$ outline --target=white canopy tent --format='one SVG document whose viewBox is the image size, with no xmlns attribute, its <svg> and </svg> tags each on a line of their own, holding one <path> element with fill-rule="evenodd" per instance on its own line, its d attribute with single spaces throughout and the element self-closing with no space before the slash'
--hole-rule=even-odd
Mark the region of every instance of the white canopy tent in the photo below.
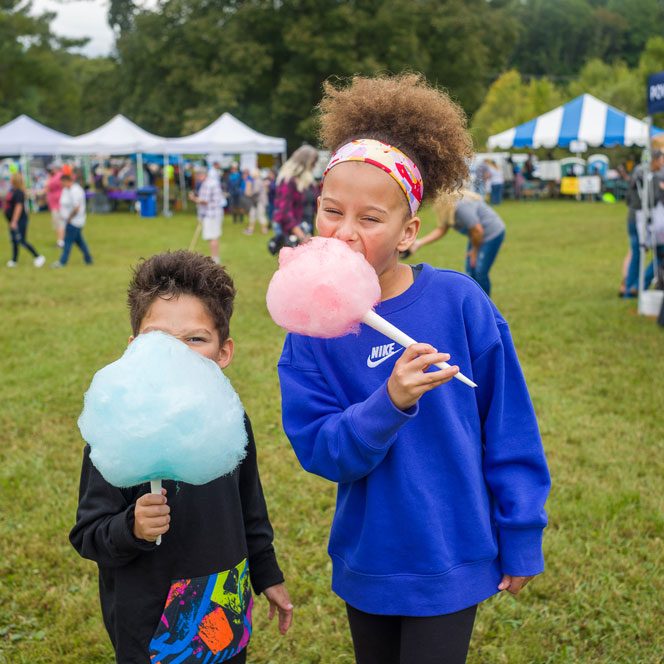
<svg viewBox="0 0 664 664">
<path fill-rule="evenodd" d="M 70 155 L 91 155 L 95 154 L 114 155 L 122 155 L 137 154 L 137 166 L 136 170 L 137 184 L 140 188 L 143 183 L 143 165 L 142 154 L 156 152 L 158 147 L 165 139 L 160 136 L 149 133 L 121 114 L 118 114 L 101 126 L 87 133 L 69 139 L 61 144 L 60 153 Z"/>
<path fill-rule="evenodd" d="M 273 137 L 259 133 L 240 121 L 229 113 L 224 113 L 215 121 L 203 129 L 193 134 L 180 138 L 164 140 L 159 149 L 153 151 L 168 154 L 206 154 L 210 153 L 233 154 L 253 153 L 266 154 L 286 154 L 286 139 Z"/>
<path fill-rule="evenodd" d="M 23 114 L 0 127 L 0 155 L 6 156 L 17 155 L 21 156 L 36 155 L 46 155 L 59 154 L 61 145 L 66 141 L 71 140 L 70 136 L 52 129 L 34 120 L 28 116 Z"/>
<path fill-rule="evenodd" d="M 172 139 L 166 139 L 152 152 L 159 152 L 165 154 L 165 164 L 167 155 L 200 154 L 206 155 L 211 153 L 228 154 L 253 155 L 254 162 L 256 154 L 279 154 L 285 157 L 287 147 L 285 139 L 266 135 L 259 133 L 227 112 L 205 128 L 188 136 Z M 168 179 L 164 177 L 164 196 L 165 214 L 168 214 Z"/>
<path fill-rule="evenodd" d="M 92 131 L 70 139 L 61 144 L 60 152 L 64 154 L 75 155 L 105 154 L 112 155 L 121 155 L 156 152 L 158 147 L 165 139 L 144 130 L 123 115 L 116 115 L 111 120 Z"/>
</svg>

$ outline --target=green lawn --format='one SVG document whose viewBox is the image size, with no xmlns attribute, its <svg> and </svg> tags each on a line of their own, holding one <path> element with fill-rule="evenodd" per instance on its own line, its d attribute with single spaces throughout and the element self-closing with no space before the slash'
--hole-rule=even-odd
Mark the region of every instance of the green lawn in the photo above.
<svg viewBox="0 0 664 664">
<path fill-rule="evenodd" d="M 660 662 L 664 648 L 661 605 L 664 596 L 663 461 L 664 330 L 635 313 L 635 304 L 615 297 L 626 243 L 624 206 L 568 202 L 504 203 L 500 210 L 508 226 L 507 238 L 493 271 L 495 300 L 511 325 L 539 418 L 553 478 L 545 543 L 547 570 L 517 599 L 503 595 L 487 601 L 479 611 L 469 659 L 472 663 Z M 187 247 L 195 227 L 192 214 L 153 220 L 119 214 L 90 217 L 86 233 L 96 263 L 86 268 L 76 248 L 66 270 L 34 269 L 24 253 L 16 270 L 0 268 L 0 612 L 0 662 L 78 664 L 112 661 L 112 653 L 100 616 L 95 565 L 78 557 L 66 539 L 75 515 L 82 441 L 75 423 L 92 373 L 122 354 L 129 332 L 124 296 L 131 266 L 137 259 L 165 249 Z M 259 598 L 249 661 L 259 663 L 351 663 L 353 658 L 342 602 L 331 594 L 326 542 L 334 505 L 334 485 L 301 471 L 280 427 L 280 401 L 275 367 L 283 336 L 268 317 L 263 298 L 276 261 L 266 252 L 264 236 L 245 237 L 227 219 L 221 253 L 239 288 L 232 328 L 237 354 L 228 372 L 254 423 L 264 485 L 276 534 L 276 545 L 296 608 L 293 631 L 284 639 L 266 619 L 266 602 Z M 453 233 L 417 256 L 433 265 L 462 269 L 463 238 Z M 58 257 L 46 215 L 39 213 L 31 219 L 30 237 L 51 262 Z M 433 222 L 425 211 L 425 231 Z"/>
</svg>

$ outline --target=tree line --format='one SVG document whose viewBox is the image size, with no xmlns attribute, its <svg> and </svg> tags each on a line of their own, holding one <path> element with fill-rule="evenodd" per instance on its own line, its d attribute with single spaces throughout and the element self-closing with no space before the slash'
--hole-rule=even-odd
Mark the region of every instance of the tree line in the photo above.
<svg viewBox="0 0 664 664">
<path fill-rule="evenodd" d="M 24 0 L 0 0 L 0 124 L 23 112 L 48 125 L 74 135 L 91 130 L 121 111 L 148 131 L 169 137 L 197 131 L 227 110 L 263 133 L 288 137 L 290 150 L 304 141 L 315 142 L 315 107 L 320 97 L 322 81 L 332 76 L 420 70 L 430 81 L 447 89 L 469 114 L 478 145 L 489 135 L 559 104 L 576 91 L 589 92 L 638 116 L 645 113 L 645 85 L 640 85 L 647 67 L 664 68 L 664 4 L 659 0 L 164 0 L 147 9 L 130 0 L 109 0 L 108 20 L 116 35 L 115 53 L 105 58 L 87 58 L 73 52 L 82 42 L 55 37 L 51 30 L 52 14 L 32 15 Z"/>
</svg>

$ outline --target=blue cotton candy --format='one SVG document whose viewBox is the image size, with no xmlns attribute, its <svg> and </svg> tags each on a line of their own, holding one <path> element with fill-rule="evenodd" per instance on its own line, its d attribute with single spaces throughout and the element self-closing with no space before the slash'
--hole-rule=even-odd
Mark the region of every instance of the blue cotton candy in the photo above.
<svg viewBox="0 0 664 664">
<path fill-rule="evenodd" d="M 158 479 L 170 479 L 197 485 L 203 484 L 233 471 L 246 455 L 247 435 L 244 423 L 244 409 L 230 382 L 216 363 L 200 355 L 172 336 L 159 332 L 139 335 L 129 346 L 121 358 L 97 372 L 85 396 L 83 411 L 78 421 L 82 436 L 91 446 L 91 461 L 109 483 L 118 487 L 127 487 Z"/>
</svg>

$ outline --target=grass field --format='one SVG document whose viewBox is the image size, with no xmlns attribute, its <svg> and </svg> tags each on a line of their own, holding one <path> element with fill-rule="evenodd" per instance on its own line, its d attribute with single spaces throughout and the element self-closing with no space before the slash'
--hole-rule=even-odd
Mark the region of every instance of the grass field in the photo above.
<svg viewBox="0 0 664 664">
<path fill-rule="evenodd" d="M 664 596 L 663 460 L 664 331 L 651 320 L 635 315 L 635 303 L 616 298 L 620 267 L 626 247 L 625 206 L 566 202 L 505 203 L 500 210 L 508 226 L 507 238 L 493 271 L 494 297 L 511 326 L 538 415 L 553 478 L 545 543 L 547 570 L 516 599 L 499 595 L 480 607 L 469 658 L 470 663 L 650 663 L 663 661 L 662 600 Z M 24 253 L 16 270 L 0 268 L 0 662 L 78 664 L 112 662 L 112 651 L 100 617 L 95 564 L 79 558 L 66 539 L 75 515 L 82 441 L 75 425 L 92 373 L 122 354 L 129 332 L 124 300 L 130 267 L 139 258 L 165 249 L 188 247 L 195 224 L 192 214 L 153 220 L 120 214 L 90 217 L 86 233 L 96 263 L 86 268 L 76 248 L 66 270 L 34 269 Z M 266 252 L 264 236 L 245 237 L 227 219 L 221 253 L 239 288 L 232 328 L 237 354 L 228 372 L 254 423 L 265 490 L 276 534 L 276 545 L 296 608 L 294 628 L 285 639 L 266 621 L 266 601 L 258 599 L 249 661 L 262 664 L 349 663 L 354 661 L 342 603 L 329 589 L 331 567 L 326 554 L 327 536 L 334 506 L 334 485 L 301 471 L 280 427 L 280 405 L 276 369 L 283 335 L 268 317 L 263 298 L 276 261 Z M 459 235 L 454 235 L 421 251 L 417 259 L 461 270 L 465 243 Z M 47 217 L 40 213 L 31 219 L 30 237 L 52 262 L 57 256 Z M 425 231 L 433 220 L 425 212 Z"/>
</svg>

